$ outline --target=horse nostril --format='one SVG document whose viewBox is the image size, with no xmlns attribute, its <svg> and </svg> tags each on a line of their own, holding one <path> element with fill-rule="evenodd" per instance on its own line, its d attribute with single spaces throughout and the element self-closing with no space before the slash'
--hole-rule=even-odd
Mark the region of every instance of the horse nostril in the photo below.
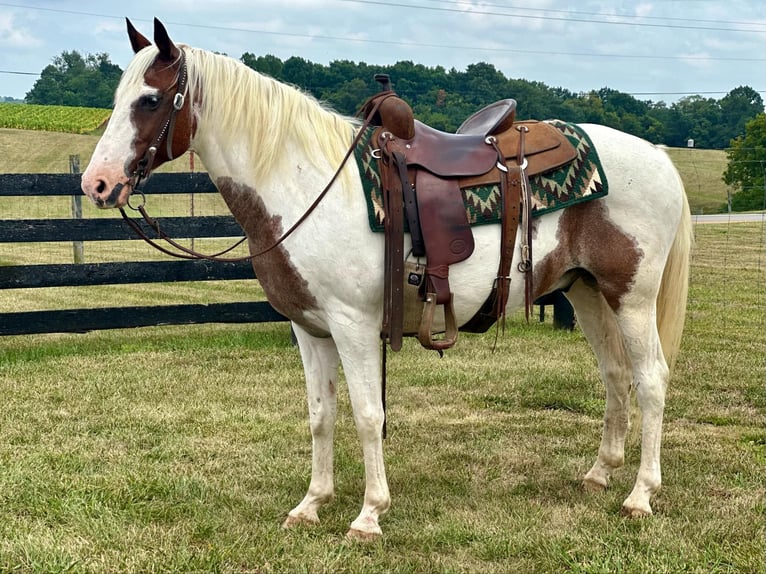
<svg viewBox="0 0 766 574">
<path fill-rule="evenodd" d="M 102 194 L 106 189 L 106 182 L 102 180 L 98 180 L 96 188 L 96 190 L 98 194 Z"/>
</svg>

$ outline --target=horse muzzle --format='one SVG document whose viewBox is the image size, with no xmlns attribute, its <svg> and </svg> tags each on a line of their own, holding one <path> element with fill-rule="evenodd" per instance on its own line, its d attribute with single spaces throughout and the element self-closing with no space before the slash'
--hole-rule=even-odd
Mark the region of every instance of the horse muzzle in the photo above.
<svg viewBox="0 0 766 574">
<path fill-rule="evenodd" d="M 84 176 L 81 185 L 83 191 L 96 206 L 102 209 L 124 207 L 127 203 L 133 188 L 130 182 L 119 182 L 110 187 L 108 183 L 102 179 L 97 179 L 93 181 L 88 181 Z"/>
</svg>

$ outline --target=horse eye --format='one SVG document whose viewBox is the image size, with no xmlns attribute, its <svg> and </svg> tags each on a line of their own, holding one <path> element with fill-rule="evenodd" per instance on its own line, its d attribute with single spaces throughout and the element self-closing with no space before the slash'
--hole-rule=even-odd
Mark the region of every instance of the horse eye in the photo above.
<svg viewBox="0 0 766 574">
<path fill-rule="evenodd" d="M 138 103 L 140 107 L 146 110 L 151 111 L 155 111 L 159 107 L 161 99 L 158 95 L 151 94 L 149 95 L 145 95 L 140 97 Z"/>
</svg>

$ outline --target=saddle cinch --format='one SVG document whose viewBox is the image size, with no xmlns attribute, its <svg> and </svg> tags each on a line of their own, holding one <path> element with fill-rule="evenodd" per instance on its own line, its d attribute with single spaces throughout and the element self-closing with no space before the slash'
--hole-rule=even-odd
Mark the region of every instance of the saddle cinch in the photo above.
<svg viewBox="0 0 766 574">
<path fill-rule="evenodd" d="M 401 350 L 403 335 L 416 335 L 425 348 L 441 351 L 454 345 L 458 333 L 449 281 L 449 266 L 469 258 L 474 248 L 473 235 L 467 217 L 461 189 L 485 185 L 499 185 L 502 197 L 500 263 L 490 295 L 477 314 L 459 330 L 483 333 L 503 316 L 510 283 L 510 270 L 519 222 L 523 224 L 519 270 L 525 271 L 527 308 L 531 305 L 531 208 L 527 177 L 561 167 L 576 158 L 576 151 L 560 131 L 546 123 L 534 121 L 515 122 L 516 102 L 509 98 L 485 107 L 468 118 L 454 135 L 439 131 L 414 119 L 411 107 L 392 91 L 387 75 L 376 75 L 384 90 L 369 99 L 359 113 L 372 117 L 370 124 L 377 127 L 372 135 L 381 178 L 384 212 L 385 258 L 384 313 L 381 335 L 394 351 Z M 406 284 L 417 285 L 423 314 L 405 327 L 404 292 Z M 439 338 L 433 328 L 435 309 L 441 306 L 444 312 L 445 334 Z M 419 265 L 405 273 L 405 262 L 410 256 L 418 260 L 425 257 L 426 263 L 422 273 Z M 412 251 L 404 254 L 405 222 L 411 237 Z"/>
</svg>

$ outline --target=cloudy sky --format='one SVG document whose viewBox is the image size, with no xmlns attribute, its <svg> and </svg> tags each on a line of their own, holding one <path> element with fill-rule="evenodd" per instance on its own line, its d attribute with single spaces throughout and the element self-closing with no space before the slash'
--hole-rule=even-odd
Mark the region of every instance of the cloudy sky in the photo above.
<svg viewBox="0 0 766 574">
<path fill-rule="evenodd" d="M 32 88 L 39 72 L 63 51 L 76 50 L 82 54 L 107 52 L 113 63 L 125 68 L 131 56 L 123 18 L 127 16 L 150 38 L 154 15 L 164 22 L 174 40 L 239 58 L 245 52 L 276 55 L 283 60 L 295 55 L 322 64 L 341 59 L 388 65 L 400 60 L 463 70 L 471 63 L 488 61 L 510 78 L 521 78 L 577 92 L 607 87 L 631 94 L 642 100 L 673 102 L 684 96 L 697 94 L 718 99 L 739 85 L 748 85 L 766 98 L 766 3 L 762 0 L 662 0 L 630 1 L 566 0 L 236 0 L 130 0 L 119 2 L 78 0 L 0 2 L 0 95 L 21 98 Z"/>
</svg>

